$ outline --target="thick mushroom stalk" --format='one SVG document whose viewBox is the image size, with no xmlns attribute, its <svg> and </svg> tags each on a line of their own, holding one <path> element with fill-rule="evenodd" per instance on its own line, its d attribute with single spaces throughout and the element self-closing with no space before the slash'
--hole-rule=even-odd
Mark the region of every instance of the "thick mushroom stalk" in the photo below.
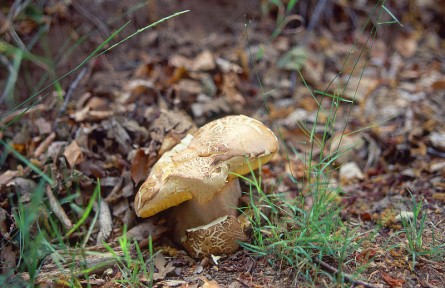
<svg viewBox="0 0 445 288">
<path fill-rule="evenodd" d="M 148 217 L 168 208 L 183 203 L 172 212 L 174 238 L 183 244 L 185 240 L 186 230 L 207 224 L 222 216 L 236 215 L 240 189 L 236 174 L 242 175 L 254 170 L 271 159 L 278 150 L 278 141 L 273 132 L 260 122 L 246 116 L 230 116 L 213 121 L 200 128 L 193 136 L 189 135 L 170 151 L 164 154 L 154 166 L 150 174 L 137 193 L 135 200 L 135 209 L 138 216 L 143 217 Z M 214 227 L 222 227 L 220 224 Z"/>
<path fill-rule="evenodd" d="M 210 255 L 211 254 L 217 255 L 234 253 L 239 247 L 239 241 L 246 241 L 247 237 L 244 232 L 239 222 L 235 216 L 230 215 L 221 217 L 205 225 L 186 230 L 186 239 L 182 242 L 187 251 L 194 257 L 198 258 Z"/>
<path fill-rule="evenodd" d="M 176 207 L 174 207 L 168 217 L 170 226 L 172 227 L 172 235 L 174 240 L 179 243 L 183 243 L 186 239 L 186 230 L 192 228 L 208 224 L 218 218 L 225 216 L 236 216 L 239 199 L 241 195 L 241 190 L 238 178 L 228 181 L 221 191 L 214 196 L 209 202 L 202 203 L 197 199 L 192 199 L 183 203 Z"/>
</svg>

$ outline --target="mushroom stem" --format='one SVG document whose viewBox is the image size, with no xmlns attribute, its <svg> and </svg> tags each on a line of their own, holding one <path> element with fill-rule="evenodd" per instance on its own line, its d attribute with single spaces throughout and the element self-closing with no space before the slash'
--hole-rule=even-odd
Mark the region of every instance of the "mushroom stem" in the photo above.
<svg viewBox="0 0 445 288">
<path fill-rule="evenodd" d="M 241 190 L 238 178 L 235 178 L 226 183 L 223 189 L 211 200 L 202 204 L 195 198 L 185 202 L 173 208 L 169 216 L 169 224 L 172 229 L 173 238 L 177 243 L 182 244 L 186 236 L 186 230 L 195 227 L 207 224 L 220 217 L 231 215 L 236 216 L 239 198 L 241 195 Z"/>
</svg>

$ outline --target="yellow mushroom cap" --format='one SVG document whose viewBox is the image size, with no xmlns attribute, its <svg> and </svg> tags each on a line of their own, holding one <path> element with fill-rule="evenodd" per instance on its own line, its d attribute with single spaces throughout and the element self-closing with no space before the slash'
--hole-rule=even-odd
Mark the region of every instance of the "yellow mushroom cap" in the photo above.
<svg viewBox="0 0 445 288">
<path fill-rule="evenodd" d="M 246 241 L 247 237 L 236 217 L 232 216 L 224 216 L 215 220 L 208 224 L 194 228 L 186 230 L 187 239 L 182 243 L 189 254 L 196 258 L 207 256 L 211 254 L 215 255 L 228 254 L 235 252 L 239 247 L 239 241 Z"/>
<path fill-rule="evenodd" d="M 230 173 L 245 174 L 257 168 L 271 159 L 278 150 L 278 140 L 271 130 L 259 121 L 243 115 L 238 116 L 229 116 L 210 122 L 199 129 L 193 136 L 189 135 L 170 151 L 164 154 L 153 167 L 150 174 L 137 193 L 135 200 L 135 209 L 138 216 L 143 217 L 149 217 L 159 212 L 193 198 L 202 203 L 206 203 L 222 190 L 228 180 L 237 176 Z"/>
</svg>

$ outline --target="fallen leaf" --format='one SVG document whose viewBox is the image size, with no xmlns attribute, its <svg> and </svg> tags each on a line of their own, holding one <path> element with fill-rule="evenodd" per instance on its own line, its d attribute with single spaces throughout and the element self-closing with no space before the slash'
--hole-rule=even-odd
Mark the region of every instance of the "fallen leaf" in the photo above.
<svg viewBox="0 0 445 288">
<path fill-rule="evenodd" d="M 200 279 L 205 282 L 204 283 L 202 286 L 202 288 L 220 288 L 219 284 L 214 280 L 209 280 L 207 279 L 203 276 L 200 277 Z"/>
<path fill-rule="evenodd" d="M 430 138 L 429 136 L 432 146 L 440 150 L 445 151 L 445 132 L 433 132 L 435 133 L 431 133 Z"/>
<path fill-rule="evenodd" d="M 154 239 L 156 239 L 160 237 L 163 233 L 167 231 L 167 229 L 165 226 L 152 224 L 154 223 L 149 219 L 144 222 L 137 225 L 130 229 L 127 233 L 127 237 L 130 239 L 134 239 L 138 241 L 140 241 L 144 239 L 147 239 L 150 235 Z"/>
<path fill-rule="evenodd" d="M 412 57 L 416 53 L 418 46 L 418 37 L 419 38 L 414 32 L 406 35 L 400 34 L 397 36 L 394 42 L 394 47 L 398 53 L 400 53 L 403 57 L 408 58 Z"/>
<path fill-rule="evenodd" d="M 14 178 L 18 176 L 18 171 L 8 170 L 6 171 L 0 175 L 0 187 L 7 184 L 10 181 Z"/>
<path fill-rule="evenodd" d="M 150 169 L 155 162 L 157 158 L 157 154 L 153 150 L 149 148 L 142 148 L 137 150 L 132 162 L 130 172 L 131 170 L 131 177 L 133 181 L 137 184 L 141 181 L 146 179 L 149 174 Z"/>
<path fill-rule="evenodd" d="M 445 203 L 445 193 L 434 193 L 432 196 L 433 199 L 440 201 Z"/>
<path fill-rule="evenodd" d="M 2 249 L 0 249 L 0 262 L 2 263 L 1 268 L 1 275 L 5 275 L 9 274 L 16 265 L 16 255 L 11 245 L 5 244 L 7 245 L 3 245 Z"/>
<path fill-rule="evenodd" d="M 23 204 L 23 202 L 27 202 L 31 200 L 32 193 L 34 192 L 37 186 L 36 182 L 30 179 L 26 179 L 21 177 L 17 177 L 12 180 L 6 184 L 7 187 L 14 188 L 14 192 L 19 193 L 21 196 L 20 200 Z"/>
<path fill-rule="evenodd" d="M 344 185 L 350 184 L 357 180 L 361 180 L 365 178 L 362 172 L 358 166 L 355 162 L 350 162 L 345 164 L 340 167 L 340 180 L 343 186 Z"/>
<path fill-rule="evenodd" d="M 110 209 L 107 202 L 106 201 L 102 201 L 100 202 L 99 215 L 99 222 L 100 230 L 98 234 L 97 239 L 96 245 L 101 245 L 102 241 L 106 241 L 110 235 L 112 230 L 112 220 L 111 216 Z"/>
<path fill-rule="evenodd" d="M 153 280 L 158 280 L 165 279 L 168 273 L 172 272 L 175 268 L 172 262 L 171 261 L 167 263 L 166 259 L 165 258 L 162 254 L 158 253 L 155 257 L 154 262 L 154 264 L 157 270 L 158 271 L 153 274 Z"/>
<path fill-rule="evenodd" d="M 75 165 L 80 163 L 83 162 L 84 157 L 80 147 L 74 139 L 69 145 L 65 148 L 64 155 L 68 162 L 71 168 L 75 167 Z"/>
<path fill-rule="evenodd" d="M 377 252 L 375 249 L 365 249 L 364 251 L 360 252 L 357 256 L 357 260 L 361 262 L 362 263 L 368 262 Z"/>
<path fill-rule="evenodd" d="M 210 51 L 206 50 L 197 55 L 196 57 L 193 61 L 191 65 L 192 70 L 195 71 L 210 71 L 215 69 L 216 67 L 215 61 L 213 55 Z"/>
<path fill-rule="evenodd" d="M 394 278 L 383 272 L 382 273 L 382 277 L 385 282 L 392 288 L 396 288 L 403 287 L 403 285 L 405 282 L 406 281 L 402 279 Z"/>
</svg>

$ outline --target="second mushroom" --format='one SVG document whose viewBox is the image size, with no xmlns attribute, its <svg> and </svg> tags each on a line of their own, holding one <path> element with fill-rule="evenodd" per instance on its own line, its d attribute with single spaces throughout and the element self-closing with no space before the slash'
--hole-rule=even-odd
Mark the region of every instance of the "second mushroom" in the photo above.
<svg viewBox="0 0 445 288">
<path fill-rule="evenodd" d="M 189 135 L 172 149 L 164 154 L 153 167 L 148 177 L 141 186 L 135 198 L 135 209 L 138 217 L 150 217 L 168 208 L 175 206 L 169 215 L 169 220 L 175 241 L 183 245 L 190 254 L 195 257 L 232 253 L 238 249 L 238 241 L 245 241 L 246 237 L 239 222 L 236 218 L 238 202 L 241 192 L 237 175 L 244 175 L 256 169 L 271 159 L 278 150 L 278 140 L 271 130 L 260 122 L 247 116 L 228 116 L 209 123 L 200 128 L 194 135 Z"/>
</svg>

